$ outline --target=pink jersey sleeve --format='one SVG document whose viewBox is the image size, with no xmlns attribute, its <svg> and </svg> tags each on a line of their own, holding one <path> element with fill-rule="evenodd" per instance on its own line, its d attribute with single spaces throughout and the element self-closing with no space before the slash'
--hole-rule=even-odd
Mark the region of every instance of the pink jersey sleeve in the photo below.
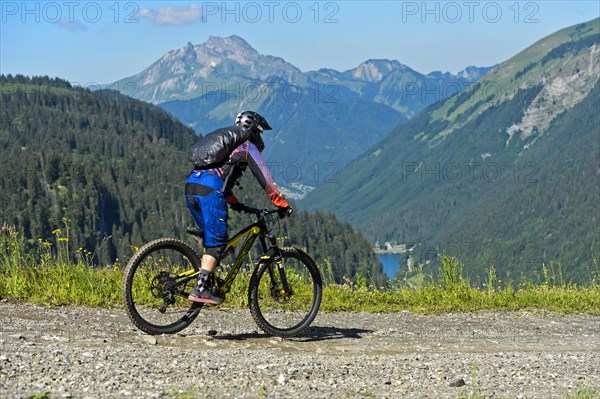
<svg viewBox="0 0 600 399">
<path fill-rule="evenodd" d="M 248 141 L 247 154 L 247 162 L 252 172 L 267 194 L 275 206 L 280 207 L 289 207 L 288 203 L 282 195 L 274 180 L 270 171 L 257 147 Z"/>
</svg>

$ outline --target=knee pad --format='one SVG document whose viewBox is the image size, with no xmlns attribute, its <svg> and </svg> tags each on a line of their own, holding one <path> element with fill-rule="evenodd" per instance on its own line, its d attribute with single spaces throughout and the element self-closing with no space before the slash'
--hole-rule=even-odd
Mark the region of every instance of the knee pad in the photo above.
<svg viewBox="0 0 600 399">
<path fill-rule="evenodd" d="M 210 247 L 206 247 L 205 252 L 207 254 L 215 258 L 215 259 L 219 259 L 219 258 L 225 249 L 227 245 L 220 245 L 222 246 Z"/>
</svg>

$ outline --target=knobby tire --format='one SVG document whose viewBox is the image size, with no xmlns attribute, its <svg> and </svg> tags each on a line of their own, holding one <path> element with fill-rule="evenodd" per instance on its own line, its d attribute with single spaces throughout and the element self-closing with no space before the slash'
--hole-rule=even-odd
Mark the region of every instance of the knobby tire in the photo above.
<svg viewBox="0 0 600 399">
<path fill-rule="evenodd" d="M 322 277 L 316 264 L 306 253 L 298 249 L 290 248 L 281 248 L 282 264 L 292 293 L 284 292 L 283 286 L 277 265 L 271 260 L 261 262 L 252 275 L 249 287 L 249 304 L 251 313 L 257 325 L 264 331 L 272 335 L 280 337 L 292 337 L 300 334 L 312 323 L 318 312 L 322 296 Z M 272 287 L 269 269 L 270 264 L 274 272 L 276 287 Z"/>
<path fill-rule="evenodd" d="M 163 334 L 171 334 L 181 331 L 194 321 L 202 307 L 202 303 L 192 302 L 187 299 L 187 295 L 196 282 L 196 278 L 191 278 L 184 285 L 170 289 L 176 281 L 175 276 L 184 271 L 192 269 L 198 271 L 200 263 L 199 255 L 187 244 L 179 240 L 167 238 L 163 238 L 149 242 L 137 251 L 128 263 L 124 273 L 122 285 L 122 296 L 128 314 L 133 324 L 146 333 L 154 335 Z M 177 291 L 177 295 L 169 295 L 172 291 Z"/>
</svg>

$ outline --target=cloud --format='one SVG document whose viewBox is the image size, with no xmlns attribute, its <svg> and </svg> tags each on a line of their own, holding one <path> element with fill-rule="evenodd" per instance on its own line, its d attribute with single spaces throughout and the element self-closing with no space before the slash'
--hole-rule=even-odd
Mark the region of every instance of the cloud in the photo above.
<svg viewBox="0 0 600 399">
<path fill-rule="evenodd" d="M 196 21 L 201 18 L 201 9 L 196 5 L 191 5 L 187 6 L 161 6 L 156 9 L 144 8 L 139 9 L 137 16 L 144 18 L 158 25 L 183 25 L 195 22 Z"/>
<path fill-rule="evenodd" d="M 59 20 L 56 24 L 61 27 L 66 29 L 70 31 L 84 31 L 88 29 L 86 25 L 79 21 L 75 21 Z"/>
</svg>

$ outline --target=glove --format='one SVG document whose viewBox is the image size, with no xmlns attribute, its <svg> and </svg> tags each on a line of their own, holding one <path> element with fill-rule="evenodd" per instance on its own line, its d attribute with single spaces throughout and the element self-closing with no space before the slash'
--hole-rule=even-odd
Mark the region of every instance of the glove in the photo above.
<svg viewBox="0 0 600 399">
<path fill-rule="evenodd" d="M 241 212 L 246 210 L 247 207 L 242 203 L 240 202 L 236 202 L 238 203 L 230 204 L 231 208 L 237 212 Z"/>
<path fill-rule="evenodd" d="M 280 218 L 284 218 L 287 216 L 291 215 L 293 212 L 293 211 L 292 207 L 288 206 L 289 207 L 279 207 L 278 210 L 278 215 Z"/>
</svg>

